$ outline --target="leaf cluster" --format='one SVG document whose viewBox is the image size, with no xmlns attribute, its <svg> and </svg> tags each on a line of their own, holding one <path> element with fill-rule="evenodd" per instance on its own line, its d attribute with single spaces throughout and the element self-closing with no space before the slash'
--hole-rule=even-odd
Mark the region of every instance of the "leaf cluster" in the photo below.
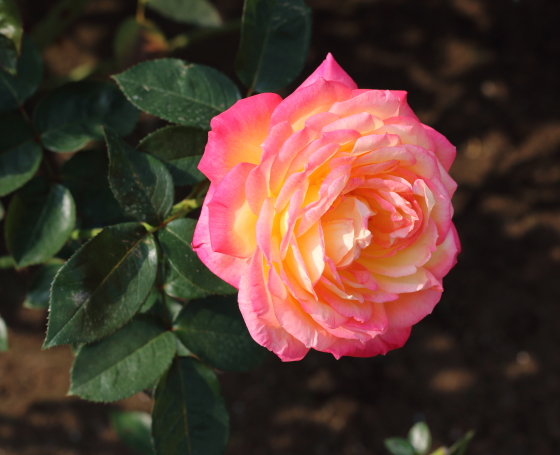
<svg viewBox="0 0 560 455">
<path fill-rule="evenodd" d="M 191 245 L 196 223 L 196 209 L 200 207 L 210 184 L 197 168 L 205 148 L 211 119 L 236 103 L 242 96 L 236 83 L 214 68 L 169 57 L 174 49 L 191 40 L 232 29 L 208 0 L 139 0 L 137 16 L 124 21 L 115 38 L 115 67 L 126 69 L 109 80 L 84 79 L 96 70 L 75 74 L 63 84 L 45 81 L 38 43 L 43 48 L 69 20 L 60 14 L 64 9 L 75 19 L 85 7 L 88 0 L 61 0 L 34 32 L 35 41 L 23 33 L 21 18 L 13 0 L 0 0 L 0 218 L 3 222 L 9 257 L 0 258 L 0 267 L 31 268 L 25 307 L 48 311 L 48 325 L 44 348 L 70 344 L 75 354 L 69 393 L 91 401 L 112 402 L 145 391 L 154 397 L 153 415 L 116 413 L 111 417 L 121 437 L 140 453 L 217 455 L 225 450 L 229 433 L 229 418 L 214 370 L 243 372 L 260 366 L 268 352 L 253 341 L 237 307 L 237 290 L 214 275 L 200 260 Z M 237 57 L 237 74 L 250 93 L 281 90 L 298 76 L 307 55 L 311 26 L 310 13 L 302 0 L 246 0 L 242 21 L 240 48 Z M 201 28 L 169 41 L 145 12 Z M 157 117 L 162 126 L 134 144 L 124 139 L 134 131 L 141 112 Z M 140 42 L 147 42 L 165 57 L 132 65 Z M 0 350 L 8 350 L 8 330 L 0 317 Z"/>
</svg>

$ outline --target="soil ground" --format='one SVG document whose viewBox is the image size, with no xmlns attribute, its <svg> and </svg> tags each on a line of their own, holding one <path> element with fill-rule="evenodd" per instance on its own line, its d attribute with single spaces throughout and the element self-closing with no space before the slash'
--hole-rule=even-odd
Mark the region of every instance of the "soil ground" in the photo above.
<svg viewBox="0 0 560 455">
<path fill-rule="evenodd" d="M 219 375 L 231 414 L 232 434 L 228 455 L 384 455 L 383 438 L 404 435 L 416 420 L 427 419 L 437 444 L 448 444 L 472 428 L 477 432 L 469 453 L 475 455 L 550 455 L 560 453 L 560 124 L 560 3 L 552 0 L 308 0 L 315 16 L 311 51 L 303 75 L 309 74 L 330 51 L 362 88 L 407 89 L 410 103 L 422 120 L 447 136 L 459 149 L 451 174 L 460 185 L 455 201 L 455 220 L 463 247 L 457 266 L 444 281 L 445 292 L 434 312 L 415 327 L 405 347 L 378 358 L 336 360 L 329 355 L 313 352 L 300 362 L 285 364 L 272 357 L 257 371 L 241 374 L 227 373 Z M 111 405 L 91 404 L 66 395 L 71 355 L 66 347 L 41 352 L 46 314 L 20 308 L 27 273 L 2 273 L 0 311 L 10 325 L 10 352 L 0 355 L 0 455 L 129 455 L 109 425 L 108 412 L 115 407 L 150 410 L 150 401 L 142 395 Z M 133 0 L 94 0 L 87 13 L 44 52 L 49 76 L 62 76 L 83 63 L 100 61 L 111 53 L 111 38 L 118 23 L 135 11 Z M 234 77 L 234 60 L 238 37 L 234 34 L 195 44 L 179 54 L 187 60 L 214 65 Z M 53 1 L 20 0 L 24 16 L 31 30 Z M 240 17 L 240 1 L 222 0 L 215 2 L 226 19 Z M 171 35 L 182 28 L 157 18 Z"/>
</svg>

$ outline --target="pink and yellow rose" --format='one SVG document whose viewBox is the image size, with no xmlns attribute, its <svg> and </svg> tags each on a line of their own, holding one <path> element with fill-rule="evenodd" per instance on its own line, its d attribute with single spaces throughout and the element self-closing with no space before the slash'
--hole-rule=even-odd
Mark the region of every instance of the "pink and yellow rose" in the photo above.
<svg viewBox="0 0 560 455">
<path fill-rule="evenodd" d="M 284 99 L 270 92 L 243 99 L 212 120 L 208 143 L 199 168 L 211 182 L 192 243 L 201 260 L 219 277 L 239 289 L 239 306 L 252 337 L 285 361 L 302 359 L 310 348 L 340 356 L 374 356 L 404 345 L 413 325 L 432 312 L 443 292 L 442 279 L 455 264 L 460 245 L 453 223 L 451 197 L 457 186 L 447 173 L 457 152 L 444 136 L 420 122 L 407 103 L 405 91 L 359 89 L 330 55 L 293 94 Z"/>
</svg>

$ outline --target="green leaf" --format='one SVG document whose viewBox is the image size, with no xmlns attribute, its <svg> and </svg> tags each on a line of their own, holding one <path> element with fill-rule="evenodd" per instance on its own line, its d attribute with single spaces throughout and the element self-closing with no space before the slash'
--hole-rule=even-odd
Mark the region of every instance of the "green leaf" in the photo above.
<svg viewBox="0 0 560 455">
<path fill-rule="evenodd" d="M 114 77 L 129 100 L 140 109 L 168 121 L 209 130 L 209 123 L 212 118 L 227 109 L 240 99 L 239 91 L 231 80 L 215 69 L 203 65 L 189 64 L 179 59 L 159 59 L 139 64 Z"/>
<path fill-rule="evenodd" d="M 140 455 L 155 455 L 151 442 L 151 431 L 152 419 L 150 414 L 143 412 L 126 412 L 114 411 L 110 413 L 112 427 L 114 428 L 122 442 Z"/>
<path fill-rule="evenodd" d="M 222 455 L 225 450 L 229 435 L 229 419 L 224 401 L 220 394 L 219 382 L 212 370 L 193 358 L 182 357 L 175 359 L 169 371 L 160 381 L 155 392 L 155 401 L 153 411 L 152 435 L 154 442 L 155 451 L 157 455 Z"/>
<path fill-rule="evenodd" d="M 160 291 L 156 288 L 158 287 L 153 287 L 150 291 L 147 298 L 146 299 L 143 303 L 141 308 L 140 311 L 142 313 L 148 312 L 154 305 L 160 296 Z"/>
<path fill-rule="evenodd" d="M 72 156 L 69 160 L 65 162 L 61 170 L 61 181 L 71 192 L 76 204 L 79 224 L 81 228 L 98 228 L 127 221 L 131 218 L 124 212 L 113 195 L 107 178 L 109 161 L 106 150 L 85 150 Z"/>
<path fill-rule="evenodd" d="M 17 109 L 21 105 L 35 93 L 42 79 L 43 71 L 41 56 L 32 41 L 27 37 L 23 39 L 22 52 L 17 65 L 17 77 L 0 71 L 0 112 L 13 110 Z"/>
<path fill-rule="evenodd" d="M 160 254 L 160 276 L 164 291 L 167 295 L 173 298 L 187 300 L 206 297 L 212 294 L 212 292 L 205 291 L 196 286 L 181 276 L 175 269 L 170 262 L 168 257 L 164 254 Z"/>
<path fill-rule="evenodd" d="M 267 350 L 256 343 L 250 335 L 237 304 L 237 296 L 213 296 L 206 299 L 190 301 L 177 317 L 174 326 L 174 333 L 186 347 L 203 361 L 213 367 L 221 370 L 234 371 L 248 371 L 260 366 L 268 354 Z"/>
<path fill-rule="evenodd" d="M 159 231 L 159 240 L 163 250 L 176 272 L 183 278 L 196 287 L 203 291 L 218 294 L 232 294 L 237 293 L 237 290 L 213 274 L 200 260 L 197 255 L 192 249 L 191 244 L 196 224 L 196 220 L 190 219 L 179 219 L 171 222 L 164 228 Z"/>
<path fill-rule="evenodd" d="M 147 6 L 168 19 L 189 24 L 202 26 L 213 27 L 221 25 L 222 21 L 218 12 L 210 2 L 206 0 L 148 0 Z"/>
<path fill-rule="evenodd" d="M 75 226 L 75 205 L 69 190 L 59 184 L 50 184 L 43 178 L 39 177 L 32 180 L 13 197 L 9 207 L 6 219 L 6 240 L 8 248 L 15 260 L 18 268 L 43 262 L 55 255 L 63 246 Z"/>
<path fill-rule="evenodd" d="M 246 0 L 243 15 L 243 21 L 240 46 L 237 57 L 237 73 L 242 82 L 252 91 L 261 92 L 269 92 L 276 91 L 286 86 L 294 80 L 302 70 L 308 52 L 311 33 L 311 14 L 303 0 Z"/>
<path fill-rule="evenodd" d="M 141 221 L 157 226 L 161 224 L 172 208 L 174 194 L 172 177 L 163 163 L 151 155 L 138 152 L 132 147 L 120 139 L 112 131 L 106 130 L 106 138 L 110 162 L 109 167 L 109 182 L 114 195 L 121 205 L 127 212 Z"/>
<path fill-rule="evenodd" d="M 0 352 L 7 351 L 8 349 L 8 332 L 6 324 L 3 318 L 0 315 Z"/>
<path fill-rule="evenodd" d="M 13 0 L 0 0 L 0 67 L 12 74 L 16 75 L 16 68 L 18 56 L 20 52 L 23 33 L 22 22 L 19 12 Z"/>
<path fill-rule="evenodd" d="M 181 276 L 174 268 L 172 268 L 164 286 L 164 290 L 169 296 L 181 299 L 187 299 L 202 298 L 212 294 L 212 292 L 203 290 L 186 279 Z"/>
<path fill-rule="evenodd" d="M 33 278 L 29 287 L 24 305 L 25 307 L 35 309 L 44 309 L 48 308 L 50 295 L 51 286 L 55 276 L 64 263 L 64 260 L 52 259 L 50 263 L 43 265 L 37 272 Z"/>
<path fill-rule="evenodd" d="M 449 455 L 464 455 L 472 439 L 474 438 L 475 432 L 471 430 L 468 432 L 449 449 Z"/>
<path fill-rule="evenodd" d="M 6 195 L 21 187 L 33 177 L 40 165 L 42 154 L 40 145 L 33 141 L 33 132 L 30 125 L 18 114 L 4 114 L 0 116 L 0 196 Z"/>
<path fill-rule="evenodd" d="M 428 425 L 424 422 L 417 422 L 410 430 L 408 436 L 408 440 L 414 449 L 417 454 L 422 455 L 426 454 L 430 448 L 431 444 L 431 434 Z"/>
<path fill-rule="evenodd" d="M 126 99 L 115 85 L 107 82 L 91 81 L 81 81 L 64 85 L 46 95 L 38 104 L 34 113 L 34 122 L 41 135 L 42 144 L 50 150 L 58 152 L 66 152 L 78 150 L 94 139 L 103 140 L 103 127 L 112 131 L 120 136 L 128 135 L 134 129 L 139 113 Z"/>
<path fill-rule="evenodd" d="M 169 366 L 175 354 L 176 344 L 172 333 L 150 319 L 139 319 L 133 321 L 112 335 L 94 344 L 83 346 L 75 359 L 71 373 L 71 385 L 69 393 L 89 400 L 106 402 L 115 401 L 125 398 L 153 385 L 166 370 Z"/>
<path fill-rule="evenodd" d="M 148 295 L 155 280 L 157 269 L 157 254 L 154 240 L 141 224 L 133 223 L 126 223 L 107 228 L 83 245 L 60 270 L 55 279 L 52 287 L 49 320 L 45 348 L 71 343 L 91 343 L 111 334 L 128 322 L 141 307 Z"/>
<path fill-rule="evenodd" d="M 393 455 L 415 455 L 415 451 L 411 444 L 405 439 L 401 438 L 390 438 L 384 440 L 385 446 L 389 452 Z"/>
<path fill-rule="evenodd" d="M 149 153 L 165 163 L 172 176 L 176 186 L 187 185 L 192 185 L 202 181 L 206 178 L 197 168 L 204 151 L 208 138 L 208 134 L 206 131 L 191 127 L 185 126 L 168 126 L 158 130 L 143 139 L 137 147 L 140 151 Z"/>
</svg>

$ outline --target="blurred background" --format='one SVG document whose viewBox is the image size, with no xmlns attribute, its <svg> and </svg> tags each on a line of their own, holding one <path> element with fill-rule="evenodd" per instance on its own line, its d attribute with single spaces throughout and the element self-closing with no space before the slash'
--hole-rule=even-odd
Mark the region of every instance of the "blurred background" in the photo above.
<svg viewBox="0 0 560 455">
<path fill-rule="evenodd" d="M 560 454 L 560 169 L 560 2 L 549 0 L 308 0 L 314 20 L 311 50 L 299 83 L 330 53 L 362 88 L 397 89 L 409 91 L 409 102 L 422 121 L 446 135 L 459 151 L 450 175 L 460 184 L 454 201 L 455 219 L 463 247 L 459 262 L 444 281 L 445 292 L 434 313 L 414 327 L 408 344 L 384 357 L 336 360 L 330 355 L 312 352 L 301 362 L 286 364 L 271 356 L 261 368 L 251 373 L 226 373 L 219 375 L 231 416 L 232 435 L 227 455 L 384 455 L 383 438 L 404 435 L 415 421 L 427 420 L 437 444 L 449 444 L 472 428 L 477 432 L 468 453 L 473 455 Z M 111 409 L 150 410 L 150 399 L 142 394 L 112 405 L 89 403 L 67 395 L 72 354 L 67 346 L 41 352 L 47 313 L 21 307 L 32 271 L 0 271 L 0 311 L 10 328 L 10 352 L 0 354 L 0 455 L 132 455 L 109 425 Z M 136 12 L 135 0 L 91 0 L 83 13 L 43 50 L 48 85 L 104 71 L 113 55 L 114 36 L 119 25 Z M 237 81 L 234 69 L 239 33 L 234 21 L 241 16 L 242 0 L 213 1 L 230 31 L 206 36 L 174 51 L 174 56 L 216 67 Z M 49 0 L 19 0 L 26 30 L 31 33 L 56 2 Z M 154 39 L 139 44 L 137 52 L 120 66 L 161 55 L 162 49 Z M 168 38 L 187 32 L 189 28 L 147 11 Z M 153 119 L 142 117 L 137 138 L 153 127 Z"/>
</svg>

